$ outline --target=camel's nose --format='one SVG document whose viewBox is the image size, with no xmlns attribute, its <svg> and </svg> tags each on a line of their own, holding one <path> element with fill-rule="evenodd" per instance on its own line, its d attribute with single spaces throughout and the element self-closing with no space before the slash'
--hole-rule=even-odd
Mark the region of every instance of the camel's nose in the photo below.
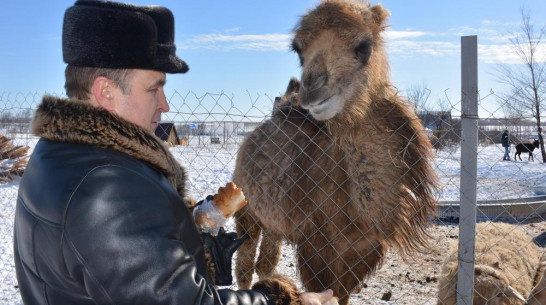
<svg viewBox="0 0 546 305">
<path fill-rule="evenodd" d="M 301 85 L 300 92 L 301 103 L 303 107 L 310 106 L 319 102 L 324 99 L 324 97 L 328 95 L 328 90 L 326 86 L 328 78 L 326 73 L 315 75 L 307 75 Z"/>
<path fill-rule="evenodd" d="M 319 89 L 325 85 L 327 80 L 327 76 L 324 72 L 323 74 L 317 75 L 311 75 L 304 81 L 303 86 L 308 92 L 311 92 Z"/>
</svg>

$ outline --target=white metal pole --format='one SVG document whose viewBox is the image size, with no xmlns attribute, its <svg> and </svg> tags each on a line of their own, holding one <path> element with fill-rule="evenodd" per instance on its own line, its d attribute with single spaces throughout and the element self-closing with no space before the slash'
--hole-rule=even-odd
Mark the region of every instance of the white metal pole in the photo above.
<svg viewBox="0 0 546 305">
<path fill-rule="evenodd" d="M 477 207 L 477 155 L 478 133 L 478 83 L 477 60 L 477 36 L 462 36 L 461 41 L 461 76 L 462 114 L 461 119 L 462 129 L 460 182 L 461 186 L 460 197 L 459 240 L 457 294 L 457 305 L 472 305 L 474 278 L 474 254 Z"/>
</svg>

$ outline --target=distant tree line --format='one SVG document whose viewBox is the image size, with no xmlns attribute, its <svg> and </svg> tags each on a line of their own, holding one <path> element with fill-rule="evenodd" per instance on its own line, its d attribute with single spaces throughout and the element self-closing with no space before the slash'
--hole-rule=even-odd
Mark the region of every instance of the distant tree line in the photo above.
<svg viewBox="0 0 546 305">
<path fill-rule="evenodd" d="M 32 118 L 33 112 L 31 109 L 25 109 L 16 113 L 8 112 L 0 112 L 0 133 L 10 134 L 25 133 L 29 133 L 30 129 L 30 122 Z"/>
<path fill-rule="evenodd" d="M 33 110 L 29 109 L 23 109 L 23 110 L 15 113 L 15 114 L 10 111 L 0 113 L 0 124 L 19 123 L 29 123 L 31 120 L 33 114 Z"/>
</svg>

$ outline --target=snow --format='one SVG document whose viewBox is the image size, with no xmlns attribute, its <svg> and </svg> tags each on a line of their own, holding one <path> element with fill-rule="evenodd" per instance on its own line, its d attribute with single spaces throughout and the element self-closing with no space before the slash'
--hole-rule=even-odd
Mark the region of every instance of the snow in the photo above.
<svg viewBox="0 0 546 305">
<path fill-rule="evenodd" d="M 478 147 L 478 200 L 507 199 L 530 197 L 546 194 L 546 163 L 540 163 L 541 157 L 539 152 L 535 150 L 535 162 L 527 162 L 527 155 L 522 154 L 523 161 L 502 161 L 504 150 L 499 144 Z M 216 192 L 217 188 L 230 181 L 234 167 L 238 147 L 236 143 L 226 145 L 190 146 L 189 147 L 179 146 L 171 148 L 172 153 L 186 168 L 188 176 L 188 185 L 191 196 L 198 200 Z M 1 215 L 0 228 L 1 232 L 0 241 L 0 254 L 2 263 L 0 267 L 0 304 L 22 304 L 18 295 L 14 271 L 12 234 L 13 220 L 19 182 L 16 180 L 8 184 L 0 185 L 0 211 Z M 435 165 L 443 186 L 439 197 L 441 201 L 458 200 L 460 179 L 460 147 L 437 151 Z M 278 272 L 296 278 L 296 274 L 291 247 L 284 247 L 282 260 Z M 23 144 L 31 146 L 30 153 L 36 143 L 36 139 L 26 137 L 14 140 L 15 144 Z M 233 230 L 233 220 L 227 225 Z"/>
<path fill-rule="evenodd" d="M 0 273 L 0 304 L 22 304 L 19 299 L 18 290 L 14 288 L 17 284 L 16 282 L 13 255 L 13 223 L 15 208 L 15 202 L 17 197 L 18 187 L 18 182 L 8 184 L 0 185 L 0 233 L 0 254 L 1 258 Z"/>
<path fill-rule="evenodd" d="M 538 150 L 534 150 L 534 154 L 535 162 L 527 162 L 527 154 L 522 154 L 522 161 L 501 161 L 504 154 L 504 148 L 499 145 L 478 146 L 477 185 L 477 200 L 491 200 L 523 198 L 537 196 L 546 194 L 546 163 L 540 163 L 541 158 Z M 460 146 L 452 150 L 443 150 L 436 153 L 436 168 L 442 183 L 442 191 L 440 195 L 440 201 L 454 201 L 459 199 L 460 183 Z M 512 148 L 511 158 L 514 152 Z"/>
</svg>

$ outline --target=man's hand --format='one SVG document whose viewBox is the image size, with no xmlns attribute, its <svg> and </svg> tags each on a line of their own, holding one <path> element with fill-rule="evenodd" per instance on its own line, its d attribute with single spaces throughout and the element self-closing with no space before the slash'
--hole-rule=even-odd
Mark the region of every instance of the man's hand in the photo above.
<svg viewBox="0 0 546 305">
<path fill-rule="evenodd" d="M 222 286 L 231 285 L 233 281 L 232 274 L 232 258 L 234 253 L 244 241 L 241 237 L 240 239 L 235 232 L 226 233 L 223 227 L 220 227 L 218 235 L 214 236 L 209 233 L 200 233 L 205 247 L 205 251 L 209 254 L 213 264 L 215 285 Z"/>
<path fill-rule="evenodd" d="M 333 298 L 333 290 L 329 289 L 319 293 L 310 292 L 302 293 L 301 297 L 302 297 L 303 300 L 305 305 L 321 305 L 327 302 Z"/>
</svg>

